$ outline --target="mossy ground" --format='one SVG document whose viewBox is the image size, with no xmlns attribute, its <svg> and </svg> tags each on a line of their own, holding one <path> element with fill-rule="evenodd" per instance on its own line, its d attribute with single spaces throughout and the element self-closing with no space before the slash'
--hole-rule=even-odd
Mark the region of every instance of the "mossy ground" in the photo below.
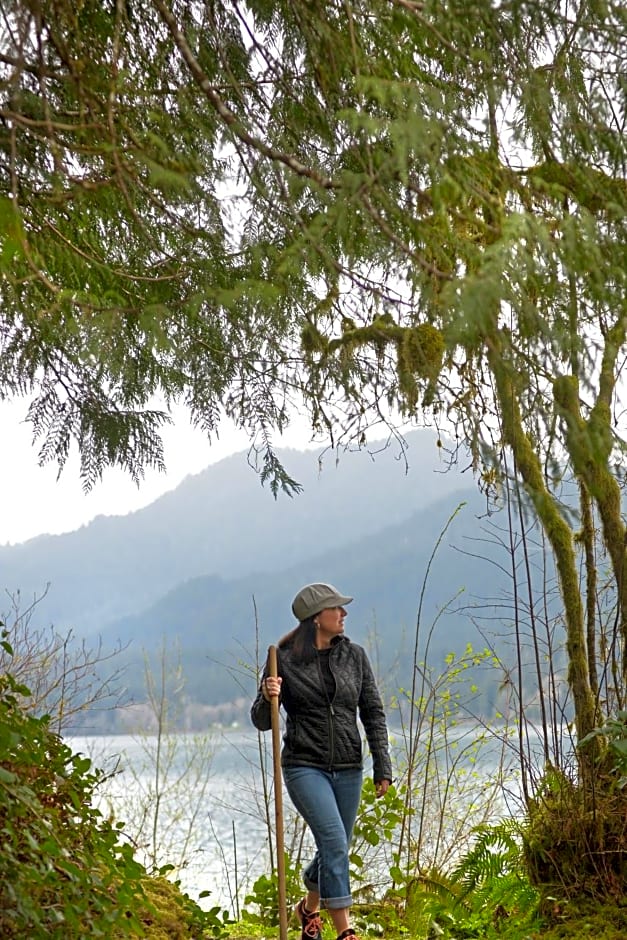
<svg viewBox="0 0 627 940">
<path fill-rule="evenodd" d="M 432 931 L 427 933 L 397 930 L 392 933 L 385 932 L 384 940 L 440 940 L 483 940 L 588 940 L 627 940 L 627 898 L 624 906 L 587 903 L 578 908 L 573 905 L 562 909 L 557 909 L 538 922 L 537 926 L 521 932 L 520 928 L 510 929 L 503 923 L 498 931 L 491 930 L 483 934 L 468 931 L 462 927 L 459 933 L 452 932 L 441 935 Z M 279 940 L 279 929 L 259 928 L 258 932 L 252 932 L 250 924 L 242 925 L 237 924 L 232 927 L 228 940 Z M 288 931 L 288 940 L 299 940 L 299 931 L 291 925 Z M 381 934 L 362 931 L 362 940 L 376 939 Z M 325 927 L 324 940 L 334 940 L 333 931 Z"/>
<path fill-rule="evenodd" d="M 531 933 L 528 940 L 578 940 L 588 938 L 595 938 L 595 940 L 627 940 L 627 896 L 622 904 L 596 902 L 589 900 L 578 902 L 569 902 L 555 908 L 545 919 L 544 925 Z"/>
<path fill-rule="evenodd" d="M 512 934 L 505 932 L 497 934 L 468 934 L 465 930 L 458 934 L 447 934 L 443 936 L 450 940 L 466 940 L 471 937 L 475 940 L 508 940 L 588 940 L 627 940 L 627 918 L 622 925 L 608 924 L 601 916 L 567 922 L 553 927 L 544 926 L 522 934 L 518 931 Z M 279 928 L 252 936 L 250 932 L 231 934 L 227 940 L 279 940 Z M 386 936 L 385 940 L 436 940 L 436 934 L 431 932 L 427 935 L 409 933 Z M 287 940 L 298 940 L 299 934 L 291 931 Z M 369 935 L 362 934 L 362 940 L 369 940 Z M 329 940 L 330 935 L 325 934 L 325 940 Z"/>
<path fill-rule="evenodd" d="M 140 911 L 135 912 L 141 924 L 144 940 L 203 940 L 212 936 L 201 927 L 203 915 L 201 909 L 174 884 L 163 877 L 145 877 L 143 884 L 146 900 Z"/>
<path fill-rule="evenodd" d="M 459 940 L 587 940 L 627 940 L 627 897 L 620 903 L 596 902 L 590 899 L 562 902 L 546 902 L 543 916 L 533 925 L 522 928 L 503 921 L 481 932 L 461 923 L 458 930 L 451 925 L 444 933 L 397 921 L 385 929 L 372 930 L 366 923 L 357 928 L 362 940 Z M 140 917 L 146 940 L 211 940 L 217 935 L 212 928 L 202 926 L 202 914 L 194 902 L 164 878 L 148 878 L 146 888 L 148 902 Z M 278 926 L 242 922 L 225 925 L 220 934 L 220 940 L 279 940 L 280 932 Z M 300 932 L 294 920 L 290 920 L 288 927 L 288 940 L 299 940 Z M 325 922 L 322 940 L 334 940 L 335 934 L 330 924 Z"/>
</svg>

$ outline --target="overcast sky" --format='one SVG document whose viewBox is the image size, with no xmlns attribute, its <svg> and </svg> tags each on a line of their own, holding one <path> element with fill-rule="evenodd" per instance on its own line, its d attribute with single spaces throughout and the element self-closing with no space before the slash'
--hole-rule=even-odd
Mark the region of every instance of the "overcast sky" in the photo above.
<svg viewBox="0 0 627 940">
<path fill-rule="evenodd" d="M 82 491 L 78 459 L 69 459 L 59 479 L 56 463 L 39 468 L 37 458 L 38 448 L 32 444 L 32 432 L 29 425 L 22 423 L 28 405 L 22 402 L 0 403 L 0 488 L 1 498 L 0 521 L 0 544 L 19 543 L 40 534 L 72 531 L 99 515 L 125 514 L 148 504 L 164 492 L 175 488 L 187 475 L 197 473 L 233 452 L 249 450 L 249 438 L 226 421 L 221 426 L 219 439 L 210 444 L 205 436 L 191 427 L 184 412 L 180 412 L 174 427 L 164 430 L 165 457 L 168 473 L 148 472 L 139 489 L 127 474 L 115 469 L 106 471 L 102 480 L 87 495 Z M 308 437 L 303 423 L 297 425 L 282 439 L 275 439 L 275 446 L 307 447 Z"/>
</svg>

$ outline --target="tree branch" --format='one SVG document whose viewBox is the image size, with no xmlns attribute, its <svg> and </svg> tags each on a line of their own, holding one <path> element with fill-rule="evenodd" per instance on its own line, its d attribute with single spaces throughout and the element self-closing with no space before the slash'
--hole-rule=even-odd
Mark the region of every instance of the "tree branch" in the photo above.
<svg viewBox="0 0 627 940">
<path fill-rule="evenodd" d="M 194 80 L 223 122 L 238 139 L 273 162 L 281 163 L 298 175 L 311 180 L 324 189 L 330 190 L 339 188 L 339 184 L 302 163 L 293 155 L 282 152 L 268 146 L 259 138 L 249 133 L 236 115 L 222 99 L 202 69 L 187 40 L 177 23 L 174 16 L 162 0 L 153 0 L 154 5 L 168 28 Z"/>
</svg>

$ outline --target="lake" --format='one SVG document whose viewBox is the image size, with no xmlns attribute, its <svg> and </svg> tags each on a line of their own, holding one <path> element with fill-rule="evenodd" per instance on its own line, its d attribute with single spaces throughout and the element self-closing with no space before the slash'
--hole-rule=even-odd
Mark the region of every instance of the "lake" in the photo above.
<svg viewBox="0 0 627 940">
<path fill-rule="evenodd" d="M 136 736 L 122 735 L 67 738 L 73 750 L 87 755 L 108 775 L 97 791 L 97 804 L 103 813 L 125 822 L 124 834 L 134 845 L 141 861 L 175 865 L 183 889 L 195 900 L 203 890 L 211 894 L 200 902 L 205 909 L 217 905 L 236 917 L 257 876 L 271 871 L 267 815 L 274 826 L 274 805 L 271 794 L 266 809 L 262 763 L 267 769 L 266 791 L 272 791 L 271 733 L 259 736 L 252 727 L 213 731 L 206 735 Z M 438 857 L 458 851 L 474 824 L 514 813 L 520 792 L 516 762 L 504 757 L 498 737 L 460 759 L 465 734 L 472 742 L 474 729 L 460 729 L 457 738 L 428 773 L 435 785 L 424 813 L 440 841 L 436 848 L 429 830 L 424 830 L 421 859 L 428 868 L 430 851 L 438 851 Z M 288 797 L 283 793 L 285 847 L 292 858 L 302 834 Z M 413 779 L 420 789 L 420 772 Z M 304 857 L 309 855 L 306 835 Z"/>
<path fill-rule="evenodd" d="M 124 832 L 141 849 L 143 843 L 150 843 L 145 855 L 150 861 L 152 845 L 156 846 L 157 864 L 178 863 L 178 856 L 184 847 L 185 863 L 179 872 L 182 888 L 196 900 L 201 891 L 211 891 L 210 897 L 202 901 L 203 908 L 218 905 L 234 912 L 236 894 L 242 904 L 244 894 L 257 876 L 269 869 L 268 833 L 261 801 L 262 779 L 259 744 L 256 731 L 212 732 L 209 736 L 177 735 L 164 739 L 165 753 L 158 754 L 157 738 L 122 735 L 67 738 L 73 750 L 88 755 L 95 765 L 111 775 L 98 790 L 97 805 L 105 815 L 111 810 L 116 818 L 127 823 Z M 271 776 L 271 737 L 268 733 L 263 743 L 264 758 L 269 764 Z M 152 817 L 158 804 L 162 825 L 155 827 Z"/>
</svg>

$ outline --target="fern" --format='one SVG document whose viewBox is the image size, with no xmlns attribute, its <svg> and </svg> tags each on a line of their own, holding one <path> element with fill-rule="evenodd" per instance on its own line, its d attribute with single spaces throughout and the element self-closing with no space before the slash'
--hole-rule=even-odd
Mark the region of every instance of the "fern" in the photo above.
<svg viewBox="0 0 627 940">
<path fill-rule="evenodd" d="M 464 893 L 479 889 L 493 880 L 517 870 L 520 865 L 520 845 L 517 837 L 519 833 L 519 825 L 516 820 L 507 820 L 495 826 L 480 825 L 475 829 L 477 837 L 473 847 L 459 862 L 452 875 L 452 881 L 462 886 Z"/>
<path fill-rule="evenodd" d="M 411 904 L 413 917 L 428 915 L 431 926 L 439 935 L 453 938 L 496 937 L 501 935 L 501 927 L 506 923 L 509 937 L 518 928 L 522 929 L 535 920 L 539 896 L 527 879 L 522 862 L 519 824 L 514 820 L 508 820 L 494 826 L 481 826 L 476 829 L 476 841 L 470 851 L 463 856 L 450 874 L 432 872 L 422 877 L 414 890 Z"/>
</svg>

